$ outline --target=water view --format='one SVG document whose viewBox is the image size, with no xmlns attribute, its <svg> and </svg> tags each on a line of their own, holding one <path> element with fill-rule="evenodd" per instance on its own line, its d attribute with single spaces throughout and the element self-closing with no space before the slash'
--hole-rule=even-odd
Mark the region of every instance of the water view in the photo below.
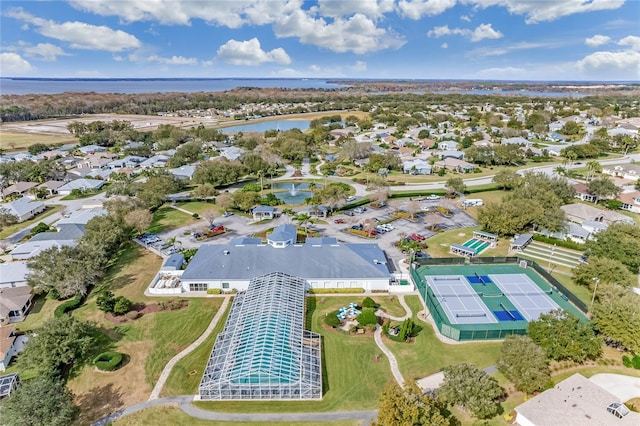
<svg viewBox="0 0 640 426">
<path fill-rule="evenodd" d="M 243 124 L 219 129 L 225 133 L 246 132 L 258 132 L 262 133 L 269 130 L 274 130 L 287 131 L 296 128 L 303 131 L 309 128 L 310 122 L 309 120 L 274 120 L 270 121 L 266 121 Z"/>
</svg>

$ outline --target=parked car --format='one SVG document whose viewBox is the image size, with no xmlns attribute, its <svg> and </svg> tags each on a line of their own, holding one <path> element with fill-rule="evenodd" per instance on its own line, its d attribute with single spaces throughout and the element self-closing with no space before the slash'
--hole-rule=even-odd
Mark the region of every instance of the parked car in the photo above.
<svg viewBox="0 0 640 426">
<path fill-rule="evenodd" d="M 439 200 L 441 197 L 439 195 L 433 194 L 431 194 L 426 197 L 427 200 Z"/>
<path fill-rule="evenodd" d="M 379 233 L 386 233 L 387 231 L 386 229 L 381 226 L 378 226 L 374 229 Z"/>
<path fill-rule="evenodd" d="M 363 229 L 362 225 L 354 225 L 350 228 L 356 230 L 361 230 L 359 231 L 363 230 Z"/>
<path fill-rule="evenodd" d="M 414 233 L 409 236 L 413 241 L 422 241 L 426 238 L 420 234 Z"/>
<path fill-rule="evenodd" d="M 213 232 L 223 231 L 224 230 L 224 226 L 219 224 L 214 224 L 210 226 L 210 231 Z"/>
<path fill-rule="evenodd" d="M 351 196 L 347 197 L 346 201 L 348 202 L 352 202 L 356 200 L 358 198 L 355 196 Z"/>
<path fill-rule="evenodd" d="M 355 215 L 354 211 L 348 210 L 344 212 L 345 215 L 350 216 L 355 216 Z"/>
<path fill-rule="evenodd" d="M 228 217 L 234 215 L 234 213 L 232 212 L 224 212 L 222 216 L 224 217 Z"/>
<path fill-rule="evenodd" d="M 365 212 L 363 211 L 365 211 L 363 207 L 357 207 L 353 210 L 354 212 L 360 214 Z"/>
<path fill-rule="evenodd" d="M 394 230 L 396 228 L 393 225 L 389 224 L 384 224 L 379 226 L 383 227 L 387 232 Z"/>
<path fill-rule="evenodd" d="M 336 219 L 335 218 L 334 223 L 339 224 L 343 224 L 347 222 L 343 219 Z"/>
</svg>

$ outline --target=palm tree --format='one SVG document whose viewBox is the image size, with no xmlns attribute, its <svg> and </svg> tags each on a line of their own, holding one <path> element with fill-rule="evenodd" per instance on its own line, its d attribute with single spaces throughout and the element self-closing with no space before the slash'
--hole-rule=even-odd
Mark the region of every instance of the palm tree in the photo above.
<svg viewBox="0 0 640 426">
<path fill-rule="evenodd" d="M 299 226 L 304 227 L 305 231 L 305 236 L 308 236 L 308 223 L 312 222 L 312 219 L 308 213 L 297 213 L 291 218 L 298 223 Z"/>
<path fill-rule="evenodd" d="M 597 173 L 601 173 L 602 169 L 602 168 L 599 162 L 595 161 L 589 161 L 587 164 L 587 180 L 588 180 L 592 179 L 595 175 Z"/>
</svg>

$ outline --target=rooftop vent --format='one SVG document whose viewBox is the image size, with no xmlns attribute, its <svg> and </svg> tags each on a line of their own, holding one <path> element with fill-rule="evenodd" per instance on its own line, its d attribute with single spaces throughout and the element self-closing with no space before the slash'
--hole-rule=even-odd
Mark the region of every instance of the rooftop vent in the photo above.
<svg viewBox="0 0 640 426">
<path fill-rule="evenodd" d="M 230 254 L 230 251 L 228 250 L 224 250 L 223 253 L 225 256 Z"/>
</svg>

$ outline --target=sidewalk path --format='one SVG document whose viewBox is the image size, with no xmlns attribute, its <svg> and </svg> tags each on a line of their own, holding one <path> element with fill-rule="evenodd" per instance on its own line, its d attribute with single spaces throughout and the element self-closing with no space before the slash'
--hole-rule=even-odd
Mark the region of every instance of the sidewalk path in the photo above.
<svg viewBox="0 0 640 426">
<path fill-rule="evenodd" d="M 152 400 L 143 402 L 123 409 L 95 422 L 92 426 L 104 426 L 122 417 L 153 407 L 163 405 L 177 405 L 184 412 L 192 417 L 205 420 L 234 422 L 325 422 L 330 421 L 353 420 L 364 420 L 366 425 L 377 416 L 377 411 L 317 412 L 319 413 L 232 413 L 209 411 L 190 405 L 194 398 L 192 395 L 183 395 Z"/>
<path fill-rule="evenodd" d="M 378 324 L 374 335 L 374 339 L 376 344 L 389 360 L 391 371 L 396 381 L 400 387 L 404 388 L 404 379 L 399 369 L 397 361 L 392 352 L 387 348 L 382 339 L 382 327 Z M 404 295 L 399 295 L 398 297 L 400 304 L 404 307 L 406 314 L 402 317 L 393 317 L 385 313 L 379 311 L 375 314 L 390 318 L 396 321 L 401 321 L 412 316 L 412 312 L 404 300 Z"/>
<path fill-rule="evenodd" d="M 211 322 L 207 328 L 198 339 L 182 351 L 176 355 L 167 363 L 151 393 L 149 400 L 154 400 L 158 398 L 160 393 L 166 382 L 172 369 L 176 363 L 194 350 L 203 343 L 206 338 L 210 335 L 220 319 L 225 312 L 229 303 L 231 296 L 225 298 L 222 304 L 214 316 Z"/>
</svg>

